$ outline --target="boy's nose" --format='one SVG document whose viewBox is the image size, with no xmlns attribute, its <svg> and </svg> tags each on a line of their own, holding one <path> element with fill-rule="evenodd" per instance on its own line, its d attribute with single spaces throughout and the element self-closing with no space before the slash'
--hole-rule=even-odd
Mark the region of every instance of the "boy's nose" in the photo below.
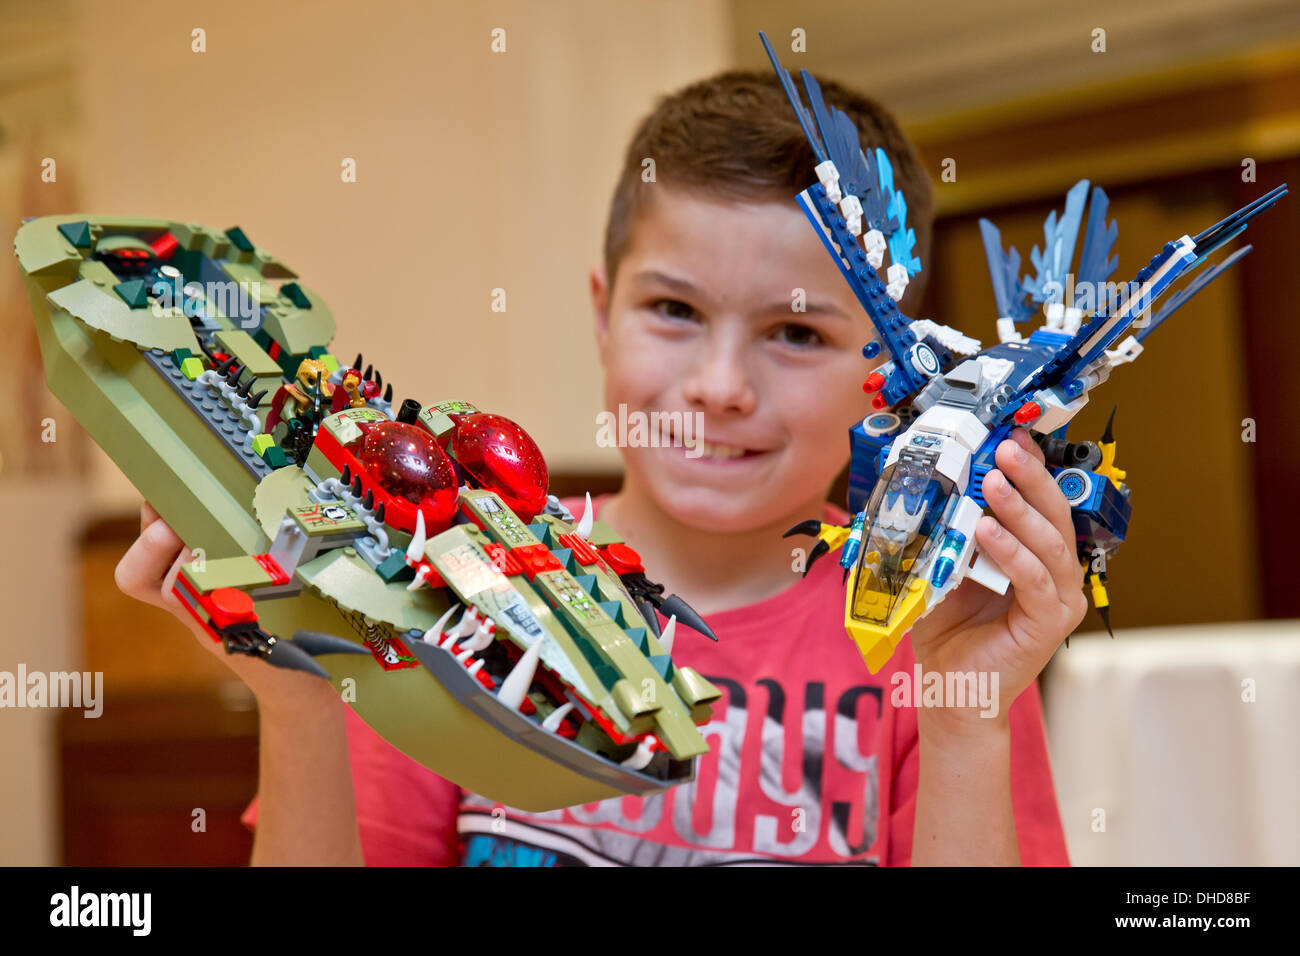
<svg viewBox="0 0 1300 956">
<path fill-rule="evenodd" d="M 684 398 L 694 407 L 714 413 L 748 414 L 753 411 L 757 400 L 756 391 L 743 357 L 736 348 L 713 341 L 703 343 L 703 354 L 692 366 L 683 385 Z"/>
</svg>

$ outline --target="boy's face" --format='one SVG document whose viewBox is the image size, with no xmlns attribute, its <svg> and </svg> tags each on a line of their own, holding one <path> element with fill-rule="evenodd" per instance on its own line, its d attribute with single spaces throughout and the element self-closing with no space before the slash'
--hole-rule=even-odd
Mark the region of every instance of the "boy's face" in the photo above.
<svg viewBox="0 0 1300 956">
<path fill-rule="evenodd" d="M 690 526 L 720 532 L 750 531 L 795 516 L 820 517 L 820 502 L 848 456 L 847 429 L 870 411 L 870 400 L 860 386 L 875 363 L 862 358 L 861 347 L 875 335 L 871 323 L 794 201 L 736 204 L 661 184 L 638 218 L 611 292 L 602 267 L 591 274 L 598 346 L 605 371 L 605 408 L 617 415 L 620 404 L 631 412 L 700 413 L 702 448 L 666 446 L 624 448 L 629 486 L 650 495 L 661 511 Z"/>
</svg>

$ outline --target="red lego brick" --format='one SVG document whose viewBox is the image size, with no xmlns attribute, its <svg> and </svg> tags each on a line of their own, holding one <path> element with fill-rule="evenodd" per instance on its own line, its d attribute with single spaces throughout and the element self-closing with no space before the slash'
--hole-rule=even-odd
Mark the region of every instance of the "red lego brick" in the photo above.
<svg viewBox="0 0 1300 956">
<path fill-rule="evenodd" d="M 496 568 L 508 577 L 523 573 L 523 568 L 502 545 L 495 543 L 490 543 L 483 546 L 485 551 Z"/>
<path fill-rule="evenodd" d="M 614 572 L 619 575 L 630 573 L 644 572 L 640 556 L 633 548 L 621 543 L 612 543 L 599 550 L 601 554 Z"/>
<path fill-rule="evenodd" d="M 220 629 L 235 624 L 257 621 L 253 600 L 247 593 L 234 588 L 218 588 L 206 595 L 198 595 L 198 603 L 208 614 L 215 628 Z"/>
<path fill-rule="evenodd" d="M 600 560 L 599 554 L 586 540 L 576 533 L 571 533 L 559 535 L 559 540 L 562 546 L 572 550 L 578 563 L 585 566 L 599 564 Z"/>
<path fill-rule="evenodd" d="M 275 586 L 281 586 L 289 583 L 290 577 L 269 554 L 252 555 L 258 563 L 272 578 L 272 584 Z"/>
<path fill-rule="evenodd" d="M 508 553 L 517 561 L 528 580 L 532 581 L 538 573 L 561 570 L 562 566 L 546 546 L 542 544 L 515 547 Z"/>
</svg>

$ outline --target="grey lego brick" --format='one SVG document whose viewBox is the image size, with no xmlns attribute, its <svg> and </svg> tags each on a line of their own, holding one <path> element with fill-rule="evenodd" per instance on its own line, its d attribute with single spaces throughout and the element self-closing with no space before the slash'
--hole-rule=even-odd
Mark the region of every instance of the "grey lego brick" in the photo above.
<svg viewBox="0 0 1300 956">
<path fill-rule="evenodd" d="M 151 349 L 142 353 L 145 361 L 152 365 L 199 417 L 229 449 L 251 475 L 259 481 L 273 470 L 262 458 L 253 451 L 246 427 L 217 393 L 209 387 L 187 379 L 173 361 L 169 353 L 159 349 Z"/>
</svg>

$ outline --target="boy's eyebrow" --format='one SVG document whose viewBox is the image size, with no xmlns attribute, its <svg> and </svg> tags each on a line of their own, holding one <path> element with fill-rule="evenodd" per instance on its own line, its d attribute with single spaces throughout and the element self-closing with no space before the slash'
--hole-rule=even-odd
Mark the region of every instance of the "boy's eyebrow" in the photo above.
<svg viewBox="0 0 1300 956">
<path fill-rule="evenodd" d="M 694 293 L 699 291 L 696 285 L 688 280 L 677 277 L 660 271 L 656 269 L 644 269 L 634 273 L 634 278 L 659 283 L 677 291 L 685 293 Z"/>
<path fill-rule="evenodd" d="M 808 314 L 822 315 L 851 321 L 852 317 L 833 302 L 809 301 L 804 303 L 802 312 L 796 312 L 792 309 L 791 300 L 781 299 L 764 306 L 761 311 L 765 313 L 789 313 L 793 315 Z M 658 283 L 683 294 L 699 294 L 701 290 L 691 281 L 654 269 L 644 269 L 636 272 L 633 277 L 640 280 Z"/>
</svg>

